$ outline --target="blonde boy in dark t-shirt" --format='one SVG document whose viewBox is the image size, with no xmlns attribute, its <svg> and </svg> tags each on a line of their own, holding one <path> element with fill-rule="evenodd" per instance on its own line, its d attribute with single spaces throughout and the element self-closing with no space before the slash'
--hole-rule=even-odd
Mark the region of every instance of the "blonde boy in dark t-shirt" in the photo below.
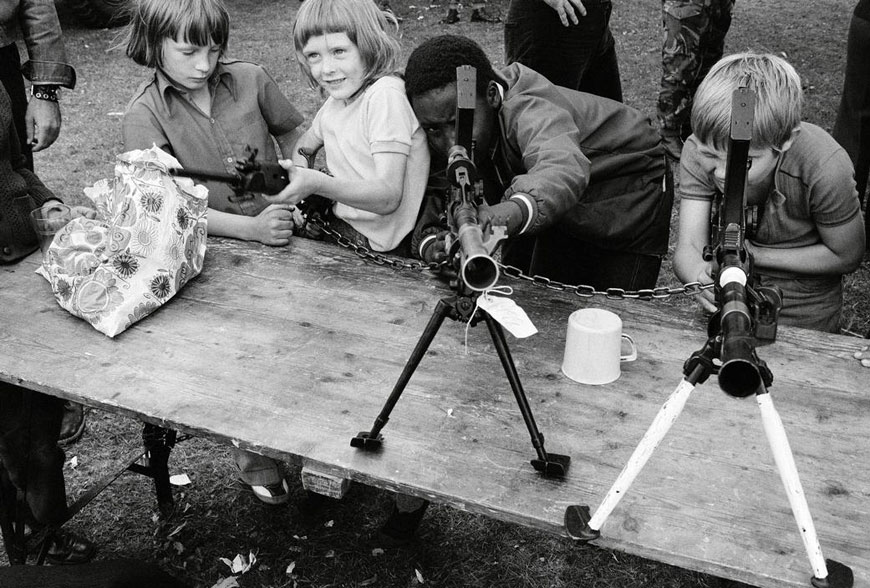
<svg viewBox="0 0 870 588">
<path fill-rule="evenodd" d="M 842 276 L 856 269 L 863 258 L 865 235 L 851 163 L 845 151 L 822 128 L 800 121 L 802 94 L 799 74 L 785 60 L 773 55 L 742 53 L 723 58 L 715 65 L 698 88 L 692 112 L 693 135 L 686 142 L 681 156 L 679 233 L 674 260 L 675 274 L 684 282 L 711 283 L 712 264 L 701 255 L 710 238 L 710 218 L 713 200 L 724 188 L 732 93 L 739 86 L 746 86 L 757 95 L 745 193 L 747 207 L 757 207 L 757 226 L 747 228 L 746 250 L 754 257 L 753 273 L 761 286 L 778 285 L 784 294 L 780 323 L 837 333 L 842 307 Z M 712 291 L 707 290 L 698 297 L 704 309 L 715 311 Z"/>
</svg>

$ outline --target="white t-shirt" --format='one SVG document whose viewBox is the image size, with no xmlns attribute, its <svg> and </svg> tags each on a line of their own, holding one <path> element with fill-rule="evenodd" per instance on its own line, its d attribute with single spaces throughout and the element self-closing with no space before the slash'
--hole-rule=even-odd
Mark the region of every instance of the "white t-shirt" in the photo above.
<svg viewBox="0 0 870 588">
<path fill-rule="evenodd" d="M 373 154 L 378 153 L 399 153 L 407 156 L 401 204 L 393 213 L 383 215 L 354 208 L 341 203 L 335 203 L 334 213 L 368 238 L 373 250 L 388 251 L 395 248 L 414 227 L 425 189 L 429 170 L 429 155 L 425 133 L 416 118 L 406 96 L 403 79 L 393 76 L 385 76 L 375 81 L 358 97 L 349 103 L 328 98 L 315 117 L 310 131 L 322 142 L 329 170 L 336 177 L 345 180 L 368 180 L 377 177 Z"/>
</svg>

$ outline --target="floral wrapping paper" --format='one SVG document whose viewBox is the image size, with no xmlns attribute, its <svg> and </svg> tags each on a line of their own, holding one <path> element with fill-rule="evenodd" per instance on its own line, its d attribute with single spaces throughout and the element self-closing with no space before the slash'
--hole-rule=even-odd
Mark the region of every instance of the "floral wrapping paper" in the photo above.
<svg viewBox="0 0 870 588">
<path fill-rule="evenodd" d="M 181 166 L 174 158 L 154 146 L 147 150 L 131 151 L 118 156 L 113 180 L 104 179 L 83 190 L 97 210 L 97 219 L 75 218 L 56 234 L 37 272 L 48 280 L 60 306 L 84 320 L 109 337 L 114 337 L 164 304 L 186 283 L 201 271 L 206 250 L 208 190 L 190 180 L 169 176 L 167 169 Z"/>
</svg>

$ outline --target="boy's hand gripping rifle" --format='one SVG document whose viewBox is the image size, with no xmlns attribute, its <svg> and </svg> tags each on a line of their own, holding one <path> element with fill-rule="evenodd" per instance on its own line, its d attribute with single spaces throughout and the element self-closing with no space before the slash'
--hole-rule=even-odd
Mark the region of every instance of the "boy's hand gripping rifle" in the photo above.
<svg viewBox="0 0 870 588">
<path fill-rule="evenodd" d="M 457 271 L 461 283 L 472 291 L 481 292 L 493 287 L 497 283 L 499 275 L 498 264 L 490 255 L 501 241 L 506 238 L 506 226 L 489 223 L 482 227 L 479 218 L 479 205 L 484 201 L 482 183 L 477 176 L 477 169 L 470 156 L 473 155 L 473 120 L 476 102 L 476 69 L 471 66 L 459 66 L 457 72 L 456 144 L 449 150 L 447 174 L 450 183 L 447 216 L 450 232 L 445 241 L 445 248 Z"/>
</svg>

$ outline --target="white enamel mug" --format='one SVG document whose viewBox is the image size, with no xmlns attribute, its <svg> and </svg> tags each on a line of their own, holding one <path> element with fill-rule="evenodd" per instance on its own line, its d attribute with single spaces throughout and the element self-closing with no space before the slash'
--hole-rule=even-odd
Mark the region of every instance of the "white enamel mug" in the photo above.
<svg viewBox="0 0 870 588">
<path fill-rule="evenodd" d="M 609 383 L 618 379 L 621 373 L 621 362 L 634 361 L 637 357 L 637 349 L 633 339 L 628 335 L 622 333 L 622 322 L 619 316 L 610 311 L 596 308 L 587 308 L 575 311 L 569 316 L 564 357 L 561 370 L 569 378 L 582 384 L 599 385 Z M 623 342 L 629 348 L 628 353 L 623 353 Z"/>
</svg>

